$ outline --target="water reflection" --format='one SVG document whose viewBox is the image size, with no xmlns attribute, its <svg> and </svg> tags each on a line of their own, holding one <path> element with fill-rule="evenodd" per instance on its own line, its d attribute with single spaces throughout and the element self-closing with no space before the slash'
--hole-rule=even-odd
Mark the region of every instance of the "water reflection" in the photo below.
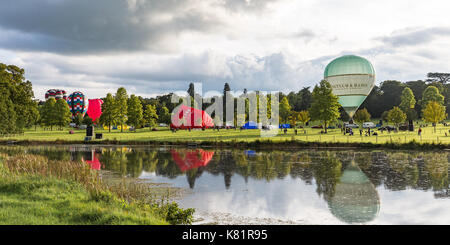
<svg viewBox="0 0 450 245">
<path fill-rule="evenodd" d="M 124 176 L 139 177 L 151 181 L 171 183 L 179 187 L 190 188 L 195 192 L 188 204 L 199 205 L 199 200 L 203 200 L 204 209 L 213 209 L 222 206 L 224 212 L 254 212 L 258 217 L 265 213 L 270 217 L 305 219 L 310 218 L 308 208 L 314 208 L 317 214 L 322 201 L 328 213 L 344 223 L 373 223 L 380 215 L 381 203 L 386 206 L 386 201 L 379 196 L 386 191 L 407 195 L 409 190 L 414 190 L 417 196 L 431 192 L 435 200 L 449 199 L 449 154 L 445 152 L 362 151 L 315 151 L 311 150 L 289 151 L 260 151 L 249 149 L 238 150 L 222 149 L 211 150 L 199 149 L 130 147 L 71 146 L 69 147 L 0 147 L 0 151 L 12 153 L 24 153 L 28 152 L 45 155 L 51 159 L 62 160 L 83 160 L 93 168 L 113 171 Z M 254 209 L 244 209 L 243 207 L 252 205 Z M 442 209 L 441 203 L 432 202 Z"/>
<path fill-rule="evenodd" d="M 214 154 L 214 151 L 206 151 L 201 149 L 189 150 L 178 150 L 173 149 L 171 152 L 172 157 L 173 161 L 177 164 L 179 168 L 182 172 L 186 172 L 188 170 L 195 169 L 193 168 L 205 167 L 211 160 Z"/>
<path fill-rule="evenodd" d="M 334 194 L 329 203 L 329 207 L 333 215 L 342 221 L 349 223 L 365 223 L 374 220 L 378 214 L 380 209 L 380 199 L 378 193 L 373 185 L 368 178 L 355 163 L 353 160 L 352 162 L 343 172 L 335 188 Z"/>
</svg>

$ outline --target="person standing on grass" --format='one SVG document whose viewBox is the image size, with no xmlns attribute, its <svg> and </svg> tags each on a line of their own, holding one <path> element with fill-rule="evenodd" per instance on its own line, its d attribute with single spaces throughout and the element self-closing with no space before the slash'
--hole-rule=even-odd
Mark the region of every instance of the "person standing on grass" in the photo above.
<svg viewBox="0 0 450 245">
<path fill-rule="evenodd" d="M 422 130 L 423 129 L 419 128 L 418 133 L 419 136 L 421 136 Z"/>
</svg>

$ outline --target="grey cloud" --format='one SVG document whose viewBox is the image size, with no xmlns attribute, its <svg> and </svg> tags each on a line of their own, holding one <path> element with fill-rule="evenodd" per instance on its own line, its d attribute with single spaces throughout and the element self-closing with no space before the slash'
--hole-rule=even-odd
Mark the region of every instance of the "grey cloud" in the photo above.
<svg viewBox="0 0 450 245">
<path fill-rule="evenodd" d="M 186 90 L 190 82 L 203 82 L 203 91 L 221 91 L 225 82 L 229 83 L 234 91 L 246 89 L 250 90 L 277 91 L 298 90 L 305 86 L 310 86 L 320 81 L 323 71 L 323 62 L 306 62 L 293 66 L 287 63 L 284 53 L 275 53 L 267 56 L 239 55 L 228 57 L 222 56 L 217 58 L 215 54 L 205 52 L 199 55 L 182 55 L 172 59 L 163 61 L 161 65 L 157 67 L 142 65 L 139 61 L 129 63 L 121 61 L 117 64 L 113 61 L 107 59 L 100 62 L 85 61 L 99 69 L 86 69 L 86 64 L 79 64 L 69 60 L 65 61 L 63 56 L 56 58 L 52 56 L 45 58 L 35 58 L 24 61 L 30 64 L 25 67 L 26 70 L 34 70 L 40 67 L 50 67 L 49 71 L 55 71 L 51 73 L 33 73 L 26 77 L 38 86 L 53 87 L 57 84 L 63 88 L 75 86 L 85 90 L 92 88 L 108 86 L 116 89 L 121 86 L 131 89 L 130 93 L 145 94 L 167 93 L 179 90 Z"/>
<path fill-rule="evenodd" d="M 393 46 L 393 47 L 412 46 L 428 43 L 439 37 L 444 36 L 450 36 L 450 27 L 434 27 L 430 28 L 415 30 L 403 30 L 397 31 L 392 34 L 391 35 L 377 38 L 375 39 L 381 41 L 385 44 Z"/>
<path fill-rule="evenodd" d="M 269 3 L 276 2 L 280 0 L 224 0 L 222 4 L 227 9 L 234 11 L 259 11 L 264 10 Z"/>
<path fill-rule="evenodd" d="M 8 49 L 33 51 L 35 50 L 62 53 L 113 52 L 128 51 L 139 51 L 144 49 L 156 52 L 170 51 L 174 44 L 165 45 L 168 38 L 174 40 L 182 31 L 208 32 L 223 25 L 212 14 L 202 13 L 188 5 L 196 1 L 164 0 L 143 1 L 137 0 L 132 1 L 118 0 L 84 0 L 70 1 L 64 0 L 58 1 L 54 0 L 38 1 L 14 0 L 6 0 L 0 9 L 0 33 L 4 36 L 0 40 L 0 47 Z M 160 21 L 157 16 L 165 14 L 166 20 Z"/>
</svg>

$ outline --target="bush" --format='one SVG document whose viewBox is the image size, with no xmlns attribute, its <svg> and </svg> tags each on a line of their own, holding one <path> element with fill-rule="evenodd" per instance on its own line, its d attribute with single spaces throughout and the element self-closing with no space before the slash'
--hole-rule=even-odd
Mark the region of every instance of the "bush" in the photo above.
<svg viewBox="0 0 450 245">
<path fill-rule="evenodd" d="M 163 216 L 167 222 L 168 222 L 173 225 L 178 224 L 188 225 L 192 224 L 193 220 L 193 214 L 196 210 L 191 208 L 185 209 L 183 209 L 179 208 L 177 203 L 176 202 L 172 202 L 172 203 L 164 205 L 163 208 Z"/>
</svg>

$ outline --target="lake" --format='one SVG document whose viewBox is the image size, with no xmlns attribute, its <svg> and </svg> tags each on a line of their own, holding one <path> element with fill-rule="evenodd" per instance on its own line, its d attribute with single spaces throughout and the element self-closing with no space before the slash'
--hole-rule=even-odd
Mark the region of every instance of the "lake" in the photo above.
<svg viewBox="0 0 450 245">
<path fill-rule="evenodd" d="M 150 183 L 163 183 L 187 191 L 175 201 L 185 208 L 195 208 L 196 224 L 450 224 L 450 200 L 449 153 L 445 151 L 429 151 L 359 150 L 352 149 L 324 150 L 301 149 L 297 150 L 212 149 L 169 147 L 121 146 L 97 146 L 74 145 L 70 146 L 32 146 L 28 147 L 10 146 L 0 147 L 0 151 L 8 152 L 41 154 L 56 160 L 79 160 L 85 162 L 98 171 L 111 172 Z"/>
</svg>

